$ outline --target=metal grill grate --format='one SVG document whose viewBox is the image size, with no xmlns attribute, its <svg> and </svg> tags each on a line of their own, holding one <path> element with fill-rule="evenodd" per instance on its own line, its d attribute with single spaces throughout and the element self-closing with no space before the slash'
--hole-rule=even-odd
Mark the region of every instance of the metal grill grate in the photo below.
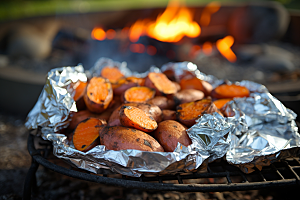
<svg viewBox="0 0 300 200">
<path fill-rule="evenodd" d="M 71 177 L 103 184 L 128 188 L 171 191 L 192 192 L 198 191 L 203 192 L 250 190 L 286 186 L 296 185 L 300 186 L 300 162 L 299 158 L 290 158 L 283 161 L 274 163 L 267 167 L 263 167 L 261 171 L 257 169 L 253 172 L 249 174 L 245 174 L 238 168 L 229 164 L 223 160 L 216 161 L 207 165 L 207 171 L 205 172 L 198 170 L 197 172 L 189 173 L 180 173 L 173 175 L 149 175 L 145 174 L 140 177 L 131 177 L 118 174 L 115 174 L 108 170 L 102 169 L 99 175 L 91 174 L 83 170 L 73 169 L 52 163 L 48 157 L 48 155 L 52 146 L 50 142 L 44 141 L 42 144 L 43 148 L 36 149 L 34 143 L 39 137 L 29 134 L 28 141 L 28 150 L 32 158 L 32 165 L 27 175 L 24 187 L 24 199 L 30 199 L 25 197 L 26 195 L 30 197 L 30 188 L 34 187 L 35 173 L 39 165 L 40 164 L 54 171 Z M 59 160 L 56 157 L 54 159 Z"/>
</svg>

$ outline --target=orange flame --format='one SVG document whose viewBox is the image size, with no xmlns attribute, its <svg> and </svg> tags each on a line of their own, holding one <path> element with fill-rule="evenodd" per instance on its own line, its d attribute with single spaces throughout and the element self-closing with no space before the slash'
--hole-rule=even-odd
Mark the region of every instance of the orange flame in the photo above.
<svg viewBox="0 0 300 200">
<path fill-rule="evenodd" d="M 106 34 L 104 30 L 102 28 L 96 27 L 92 30 L 91 35 L 91 37 L 96 40 L 100 40 L 100 41 L 105 39 L 106 38 Z"/>
<path fill-rule="evenodd" d="M 220 3 L 218 2 L 212 2 L 208 4 L 207 4 L 205 8 L 204 8 L 200 18 L 200 25 L 203 26 L 208 26 L 211 20 L 211 15 L 216 12 L 220 9 Z"/>
<path fill-rule="evenodd" d="M 217 41 L 216 44 L 217 48 L 222 55 L 229 61 L 231 62 L 235 62 L 237 60 L 236 56 L 232 50 L 231 51 L 231 46 L 232 46 L 234 42 L 234 38 L 231 36 L 226 36 L 226 37 Z"/>
<path fill-rule="evenodd" d="M 147 19 L 143 19 L 145 20 L 138 20 L 130 27 L 129 32 L 129 38 L 131 42 L 137 42 L 139 40 L 140 36 L 145 35 L 145 31 L 148 23 L 150 21 Z"/>
<path fill-rule="evenodd" d="M 170 1 L 165 11 L 157 18 L 156 22 L 150 23 L 147 29 L 147 34 L 151 37 L 164 42 L 177 42 L 181 40 L 185 36 L 193 38 L 199 36 L 201 31 L 200 26 L 193 20 L 193 16 L 192 12 L 185 7 L 184 6 L 180 6 L 178 1 L 172 0 L 174 1 Z"/>
</svg>

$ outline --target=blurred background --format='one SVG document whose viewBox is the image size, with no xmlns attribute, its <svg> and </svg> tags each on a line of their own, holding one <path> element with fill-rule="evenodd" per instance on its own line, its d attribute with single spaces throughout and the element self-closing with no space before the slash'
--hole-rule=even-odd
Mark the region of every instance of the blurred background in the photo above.
<svg viewBox="0 0 300 200">
<path fill-rule="evenodd" d="M 190 61 L 196 64 L 201 72 L 232 81 L 250 80 L 266 85 L 270 92 L 300 116 L 300 0 L 259 1 L 235 0 L 210 1 L 206 0 L 179 0 L 175 1 L 161 0 L 110 0 L 88 1 L 48 0 L 33 1 L 11 0 L 9 1 L 0 1 L 0 90 L 2 94 L 0 100 L 0 148 L 3 158 L 0 162 L 0 199 L 21 199 L 24 177 L 30 165 L 30 158 L 26 149 L 27 132 L 23 125 L 25 118 L 36 102 L 45 82 L 48 71 L 53 68 L 76 65 L 82 63 L 86 70 L 90 69 L 99 58 L 107 57 L 120 62 L 125 61 L 131 70 L 141 72 L 147 71 L 151 66 L 159 67 L 168 62 L 177 62 Z M 108 188 L 99 193 L 99 187 L 76 181 L 53 176 L 53 183 L 49 178 L 49 173 L 38 171 L 38 183 L 43 192 L 37 199 L 48 199 L 49 195 L 56 195 L 68 199 L 72 193 L 74 199 L 80 199 L 85 192 L 93 190 L 95 196 L 100 194 L 112 199 L 124 199 L 124 189 Z M 267 199 L 271 196 L 276 199 L 273 194 L 267 191 L 252 191 L 222 194 L 213 193 L 204 195 L 198 194 L 182 197 L 176 194 L 174 199 L 184 198 L 191 199 L 221 199 L 227 197 L 234 199 Z M 136 199 L 144 197 L 162 200 L 161 196 L 155 197 L 150 193 L 137 193 L 133 191 L 127 194 L 126 199 Z M 67 194 L 57 187 L 64 187 L 69 182 L 75 186 L 63 189 L 74 192 Z M 169 192 L 164 199 L 172 199 Z M 78 190 L 84 184 L 84 189 Z"/>
</svg>

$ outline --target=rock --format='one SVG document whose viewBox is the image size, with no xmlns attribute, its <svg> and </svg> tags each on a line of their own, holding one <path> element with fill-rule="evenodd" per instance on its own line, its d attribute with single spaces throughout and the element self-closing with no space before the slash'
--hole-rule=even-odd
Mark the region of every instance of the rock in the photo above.
<svg viewBox="0 0 300 200">
<path fill-rule="evenodd" d="M 42 27 L 29 24 L 20 24 L 16 26 L 9 31 L 9 36 L 7 50 L 8 55 L 12 57 L 26 57 L 39 60 L 46 58 L 50 54 L 52 47 L 52 41 L 54 37 L 57 33 L 59 25 L 55 20 L 51 21 L 46 21 L 42 26 Z"/>
<path fill-rule="evenodd" d="M 285 57 L 280 57 L 272 55 L 262 55 L 264 56 L 257 57 L 253 64 L 255 66 L 261 68 L 259 69 L 269 70 L 275 72 L 285 72 L 289 71 L 290 72 L 296 69 L 293 63 L 289 60 L 284 58 Z"/>
</svg>

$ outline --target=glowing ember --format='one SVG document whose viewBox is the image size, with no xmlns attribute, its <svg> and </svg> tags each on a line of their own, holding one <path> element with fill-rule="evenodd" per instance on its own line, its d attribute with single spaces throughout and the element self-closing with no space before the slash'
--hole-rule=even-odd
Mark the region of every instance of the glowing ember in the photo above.
<svg viewBox="0 0 300 200">
<path fill-rule="evenodd" d="M 181 40 L 185 36 L 193 38 L 199 36 L 201 31 L 200 27 L 197 23 L 193 21 L 193 16 L 192 12 L 185 7 L 180 6 L 178 1 L 170 1 L 170 2 L 164 13 L 157 18 L 156 22 L 150 23 L 147 29 L 147 34 L 151 37 L 164 42 L 177 42 Z"/>
<path fill-rule="evenodd" d="M 205 55 L 209 55 L 213 52 L 212 51 L 213 46 L 211 42 L 207 41 L 208 42 L 203 43 L 202 50 L 203 51 Z"/>
<path fill-rule="evenodd" d="M 230 47 L 232 46 L 234 42 L 234 38 L 231 36 L 226 36 L 226 37 L 217 41 L 216 44 L 217 48 L 220 52 L 227 60 L 231 62 L 235 62 L 237 58 L 236 57 L 236 56 L 233 51 L 232 51 Z"/>
<path fill-rule="evenodd" d="M 107 39 L 114 39 L 116 35 L 116 31 L 112 29 L 110 29 L 106 31 L 106 35 Z"/>
<path fill-rule="evenodd" d="M 100 40 L 100 41 L 105 39 L 106 38 L 106 34 L 104 30 L 101 28 L 98 27 L 94 28 L 91 34 L 91 37 L 96 40 Z"/>
<path fill-rule="evenodd" d="M 130 46 L 130 50 L 135 53 L 144 53 L 145 51 L 145 46 L 142 44 L 131 44 Z"/>
</svg>

